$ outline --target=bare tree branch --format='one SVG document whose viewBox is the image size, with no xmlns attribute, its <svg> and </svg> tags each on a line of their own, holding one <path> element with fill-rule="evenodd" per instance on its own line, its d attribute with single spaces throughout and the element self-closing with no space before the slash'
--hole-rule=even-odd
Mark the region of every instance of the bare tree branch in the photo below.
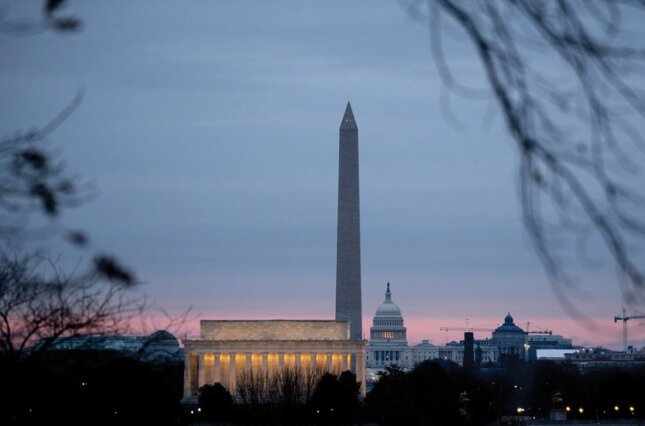
<svg viewBox="0 0 645 426">
<path fill-rule="evenodd" d="M 50 348 L 55 342 L 59 343 L 69 338 L 83 334 L 102 335 L 111 335 L 128 329 L 132 318 L 139 315 L 147 307 L 144 297 L 134 297 L 129 290 L 137 283 L 123 277 L 108 279 L 98 275 L 92 270 L 77 276 L 68 276 L 51 264 L 36 256 L 11 256 L 3 252 L 0 256 L 0 355 L 11 358 L 27 355 L 27 350 L 32 346 L 28 354 L 34 356 Z"/>
<path fill-rule="evenodd" d="M 82 23 L 79 18 L 71 15 L 61 16 L 59 12 L 66 2 L 65 0 L 45 0 L 40 19 L 20 20 L 5 19 L 5 13 L 0 12 L 0 33 L 15 36 L 28 36 L 40 34 L 46 31 L 52 31 L 64 33 L 77 31 L 81 29 Z"/>
<path fill-rule="evenodd" d="M 645 184 L 640 175 L 645 156 L 645 139 L 642 135 L 645 112 L 645 92 L 640 87 L 637 76 L 645 69 L 645 50 L 639 40 L 622 34 L 621 22 L 628 16 L 635 14 L 645 18 L 645 1 L 611 0 L 596 3 L 578 0 L 534 1 L 504 0 L 479 1 L 463 0 L 427 0 L 401 2 L 409 15 L 417 21 L 425 19 L 429 27 L 432 54 L 444 84 L 455 93 L 472 98 L 474 94 L 456 81 L 449 66 L 450 58 L 445 51 L 439 24 L 444 16 L 461 28 L 477 54 L 491 89 L 518 149 L 520 169 L 520 196 L 524 223 L 558 298 L 566 309 L 576 317 L 585 316 L 566 295 L 564 288 L 573 284 L 568 272 L 570 265 L 562 246 L 569 240 L 575 241 L 568 246 L 574 251 L 580 238 L 588 239 L 590 230 L 602 240 L 619 274 L 618 283 L 625 302 L 633 305 L 645 302 L 644 259 L 639 251 L 645 241 Z M 565 73 L 554 78 L 552 68 Z"/>
</svg>

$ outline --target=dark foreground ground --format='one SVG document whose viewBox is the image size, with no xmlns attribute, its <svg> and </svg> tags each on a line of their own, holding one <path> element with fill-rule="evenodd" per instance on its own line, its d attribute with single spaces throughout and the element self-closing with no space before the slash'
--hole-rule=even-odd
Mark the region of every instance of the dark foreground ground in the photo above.
<svg viewBox="0 0 645 426">
<path fill-rule="evenodd" d="M 151 364 L 110 352 L 72 351 L 57 351 L 37 360 L 0 360 L 0 425 L 86 424 L 99 425 L 142 424 L 161 425 L 216 424 L 268 424 L 303 425 L 346 424 L 402 425 L 479 425 L 518 424 L 533 425 L 560 424 L 645 425 L 645 369 L 609 370 L 580 373 L 575 366 L 548 362 L 529 364 L 513 364 L 484 373 L 466 370 L 452 363 L 426 362 L 407 374 L 396 368 L 388 370 L 363 400 L 359 400 L 354 376 L 348 373 L 340 377 L 324 375 L 306 395 L 289 383 L 274 387 L 269 395 L 247 393 L 244 399 L 234 401 L 222 387 L 204 389 L 198 406 L 188 407 L 180 405 L 183 387 L 183 365 L 178 362 Z M 566 410 L 569 421 L 565 422 L 546 422 L 552 409 Z"/>
</svg>

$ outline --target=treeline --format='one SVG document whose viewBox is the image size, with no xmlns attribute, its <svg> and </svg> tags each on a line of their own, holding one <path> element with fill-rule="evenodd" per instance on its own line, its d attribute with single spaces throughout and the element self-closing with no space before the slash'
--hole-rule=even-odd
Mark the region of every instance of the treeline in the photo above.
<svg viewBox="0 0 645 426">
<path fill-rule="evenodd" d="M 306 425 L 370 423 L 384 425 L 481 425 L 516 419 L 548 419 L 551 410 L 564 410 L 569 419 L 590 419 L 645 418 L 645 369 L 620 370 L 608 369 L 581 373 L 574 365 L 545 362 L 511 365 L 504 369 L 468 370 L 449 362 L 424 362 L 408 373 L 394 367 L 386 370 L 364 400 L 359 399 L 360 385 L 352 373 L 325 374 L 321 371 L 285 370 L 275 375 L 247 373 L 238 378 L 236 399 L 220 383 L 200 388 L 197 406 L 185 407 L 180 404 L 183 391 L 183 362 L 148 363 L 110 351 L 51 351 L 39 358 L 21 361 L 0 359 L 0 425 L 43 424 L 135 424 L 178 425 L 208 422 L 215 424 L 268 424 Z"/>
<path fill-rule="evenodd" d="M 34 358 L 27 358 L 19 360 L 0 357 L 0 425 L 51 424 L 80 425 L 127 424 L 179 424 L 182 416 L 180 401 L 183 390 L 183 362 L 147 363 L 114 351 L 68 350 L 53 350 Z"/>
<path fill-rule="evenodd" d="M 195 418 L 244 424 L 356 424 L 365 423 L 387 425 L 479 425 L 536 419 L 549 419 L 552 410 L 564 411 L 569 419 L 592 419 L 645 418 L 645 369 L 607 369 L 581 373 L 575 365 L 549 362 L 525 363 L 508 363 L 505 368 L 490 368 L 483 371 L 465 369 L 451 362 L 426 361 L 407 373 L 396 367 L 387 369 L 362 403 L 357 397 L 359 388 L 354 376 L 347 372 L 340 376 L 324 375 L 317 381 L 298 372 L 290 371 L 274 376 L 244 376 L 238 383 L 238 401 L 234 403 L 229 393 L 219 384 L 201 389 L 198 407 L 205 411 L 192 413 Z M 311 383 L 317 383 L 313 391 L 309 393 Z"/>
<path fill-rule="evenodd" d="M 338 375 L 316 370 L 309 370 L 293 368 L 288 368 L 275 374 L 243 374 L 237 384 L 238 397 L 235 401 L 229 392 L 219 383 L 199 388 L 198 406 L 190 409 L 189 418 L 195 421 L 207 420 L 220 423 L 247 424 L 279 424 L 296 425 L 319 424 L 355 424 L 360 417 L 360 403 L 359 399 L 360 385 L 356 380 L 356 376 L 348 370 Z"/>
<path fill-rule="evenodd" d="M 450 362 L 434 362 L 426 361 L 407 374 L 396 368 L 389 368 L 367 396 L 362 411 L 363 419 L 383 425 L 413 424 L 418 425 L 477 425 L 508 421 L 539 419 L 549 419 L 552 410 L 563 410 L 569 419 L 594 419 L 645 418 L 645 369 L 609 369 L 581 372 L 573 365 L 542 361 L 530 364 L 518 363 L 503 369 L 489 369 L 484 373 L 474 370 L 468 370 Z"/>
</svg>

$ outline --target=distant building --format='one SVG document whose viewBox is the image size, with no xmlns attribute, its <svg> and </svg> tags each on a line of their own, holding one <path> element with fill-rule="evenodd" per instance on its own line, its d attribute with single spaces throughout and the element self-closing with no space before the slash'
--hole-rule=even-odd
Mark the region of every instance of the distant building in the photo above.
<svg viewBox="0 0 645 426">
<path fill-rule="evenodd" d="M 132 356 L 147 362 L 153 362 L 174 360 L 179 361 L 183 359 L 178 340 L 170 333 L 164 330 L 160 330 L 148 336 L 125 336 L 121 335 L 105 336 L 99 336 L 81 335 L 65 338 L 56 339 L 51 345 L 52 350 L 82 350 L 113 351 Z M 42 345 L 42 341 L 35 346 Z"/>
<path fill-rule="evenodd" d="M 413 365 L 419 364 L 425 360 L 439 359 L 439 347 L 430 343 L 429 340 L 422 340 L 422 342 L 414 347 L 415 351 L 412 351 L 412 357 Z"/>
<path fill-rule="evenodd" d="M 528 356 L 531 361 L 542 359 L 551 356 L 556 356 L 555 354 L 559 351 L 562 355 L 562 359 L 564 359 L 564 353 L 572 353 L 577 351 L 572 344 L 572 340 L 559 335 L 549 334 L 528 334 L 527 338 Z"/>
<path fill-rule="evenodd" d="M 464 359 L 464 341 L 457 342 L 453 341 L 443 346 L 437 346 L 430 344 L 428 340 L 423 340 L 422 343 L 411 347 L 412 357 L 414 365 L 427 360 L 436 360 L 451 361 L 463 365 Z M 475 358 L 477 364 L 485 364 L 489 362 L 497 363 L 499 354 L 497 347 L 487 345 L 480 345 L 478 340 L 474 342 Z"/>
<path fill-rule="evenodd" d="M 581 349 L 571 349 L 538 349 L 534 352 L 536 352 L 536 360 L 546 360 L 556 362 L 565 362 L 565 354 L 576 353 Z"/>
<path fill-rule="evenodd" d="M 572 340 L 559 335 L 550 334 L 542 335 L 529 334 L 527 338 L 527 342 L 530 346 L 536 350 L 543 349 L 570 349 L 573 347 Z"/>
<path fill-rule="evenodd" d="M 504 324 L 493 331 L 490 344 L 499 348 L 500 358 L 514 358 L 525 361 L 533 361 L 538 359 L 536 351 L 549 349 L 568 350 L 573 349 L 572 341 L 560 335 L 554 335 L 551 331 L 530 333 L 522 329 L 514 324 L 512 317 L 509 312 L 505 319 Z"/>
<path fill-rule="evenodd" d="M 499 351 L 500 357 L 516 358 L 520 360 L 528 360 L 528 351 L 527 336 L 526 332 L 514 324 L 513 319 L 509 312 L 505 318 L 504 324 L 494 330 L 492 334 L 491 345 L 496 346 Z"/>
<path fill-rule="evenodd" d="M 606 368 L 626 368 L 641 367 L 645 366 L 645 346 L 639 350 L 629 345 L 626 351 L 612 351 L 608 349 L 600 348 L 585 348 L 581 349 L 577 352 L 564 355 L 565 360 L 576 365 L 582 370 Z"/>
</svg>

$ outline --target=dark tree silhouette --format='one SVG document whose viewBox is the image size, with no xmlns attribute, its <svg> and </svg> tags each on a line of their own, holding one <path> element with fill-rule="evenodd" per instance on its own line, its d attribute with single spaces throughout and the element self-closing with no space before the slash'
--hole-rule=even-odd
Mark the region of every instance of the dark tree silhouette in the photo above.
<svg viewBox="0 0 645 426">
<path fill-rule="evenodd" d="M 142 314 L 146 305 L 143 299 L 130 296 L 129 288 L 134 284 L 126 272 L 121 271 L 116 275 L 100 275 L 95 269 L 77 276 L 67 276 L 52 264 L 35 256 L 12 257 L 0 252 L 0 357 L 3 362 L 12 362 L 25 357 L 34 358 L 46 351 L 55 343 L 80 334 L 109 335 L 125 330 L 133 316 Z"/>
<path fill-rule="evenodd" d="M 32 358 L 45 351 L 54 343 L 80 334 L 107 335 L 127 332 L 133 328 L 133 319 L 138 321 L 138 333 L 146 333 L 151 327 L 177 330 L 189 320 L 191 307 L 179 315 L 171 315 L 159 306 L 149 304 L 143 296 L 137 296 L 130 290 L 139 284 L 133 271 L 121 263 L 116 256 L 91 250 L 89 237 L 84 231 L 65 227 L 58 219 L 65 209 L 82 204 L 94 195 L 90 186 L 67 170 L 65 164 L 48 144 L 48 139 L 74 112 L 82 102 L 84 90 L 79 90 L 74 98 L 47 124 L 24 131 L 17 131 L 11 136 L 0 138 L 0 356 L 4 359 L 18 359 L 28 354 Z M 44 0 L 41 18 L 18 22 L 7 20 L 0 10 L 0 34 L 23 36 L 50 30 L 60 34 L 81 29 L 81 19 L 59 12 L 66 0 Z M 83 272 L 67 272 L 43 250 L 34 248 L 41 239 L 62 233 L 70 243 L 91 253 L 91 260 Z M 165 319 L 155 321 L 149 314 L 153 311 Z M 147 339 L 146 346 L 154 343 L 154 339 Z M 40 343 L 35 347 L 29 347 L 36 342 Z"/>
<path fill-rule="evenodd" d="M 199 389 L 198 402 L 199 407 L 203 410 L 204 419 L 218 421 L 227 420 L 232 415 L 233 407 L 233 399 L 230 393 L 219 383 L 216 383 L 212 385 L 205 385 Z"/>
<path fill-rule="evenodd" d="M 53 31 L 65 33 L 80 30 L 82 24 L 80 18 L 70 15 L 65 15 L 60 13 L 60 9 L 62 9 L 66 1 L 64 0 L 44 0 L 42 12 L 40 19 L 24 21 L 13 21 L 5 19 L 0 12 L 0 32 L 5 34 L 21 36 L 37 34 L 46 31 Z"/>
<path fill-rule="evenodd" d="M 397 369 L 388 369 L 365 399 L 364 418 L 383 425 L 422 424 L 454 425 L 459 424 L 507 424 L 503 419 L 516 416 L 518 407 L 522 408 L 525 416 L 548 420 L 552 409 L 567 410 L 568 419 L 589 419 L 644 418 L 644 403 L 640 397 L 645 386 L 645 370 L 641 367 L 634 367 L 589 369 L 583 373 L 575 365 L 548 361 L 525 364 L 515 371 L 500 369 L 496 373 L 469 371 L 449 362 L 436 362 L 426 361 L 410 372 L 405 373 Z"/>
<path fill-rule="evenodd" d="M 411 17 L 429 27 L 432 53 L 443 83 L 455 93 L 468 97 L 481 96 L 496 100 L 519 153 L 520 194 L 524 223 L 556 294 L 565 309 L 577 318 L 585 316 L 565 292 L 565 287 L 573 285 L 570 257 L 571 250 L 587 266 L 583 257 L 588 239 L 600 237 L 617 270 L 620 290 L 626 303 L 637 306 L 645 301 L 642 249 L 645 238 L 645 184 L 640 174 L 645 156 L 645 141 L 642 133 L 645 114 L 645 93 L 639 88 L 645 57 L 642 38 L 625 31 L 622 24 L 640 24 L 645 16 L 645 2 L 641 0 L 607 0 L 600 3 L 577 0 L 531 1 L 503 0 L 484 1 L 456 0 L 399 1 Z M 453 35 L 455 29 L 474 47 L 490 87 L 479 91 L 461 85 L 452 72 L 450 54 L 444 47 L 443 33 Z"/>
<path fill-rule="evenodd" d="M 461 424 L 458 408 L 459 389 L 444 370 L 439 363 L 425 362 L 415 368 L 413 372 L 405 373 L 395 368 L 390 368 L 384 373 L 366 398 L 366 414 L 369 419 L 384 425 L 411 424 L 441 425 L 450 424 Z"/>
<path fill-rule="evenodd" d="M 127 330 L 129 321 L 135 314 L 141 321 L 141 314 L 148 307 L 144 299 L 132 296 L 130 289 L 138 283 L 131 270 L 123 266 L 114 255 L 95 253 L 85 272 L 67 273 L 41 251 L 32 247 L 39 238 L 62 230 L 71 244 L 89 248 L 89 239 L 84 231 L 66 229 L 59 223 L 53 224 L 66 208 L 76 206 L 86 201 L 91 194 L 89 186 L 67 171 L 64 163 L 49 146 L 47 139 L 81 104 L 84 92 L 80 89 L 73 100 L 48 123 L 36 128 L 16 132 L 11 136 L 0 138 L 0 354 L 4 360 L 20 358 L 27 354 L 32 357 L 47 350 L 54 342 L 81 334 L 107 335 Z M 26 35 L 43 30 L 66 32 L 81 28 L 78 18 L 60 15 L 59 10 L 64 0 L 49 0 L 44 2 L 42 20 L 19 23 L 8 21 L 0 14 L 0 32 L 18 35 Z M 169 324 L 179 324 L 183 320 L 169 317 Z M 38 341 L 37 347 L 29 347 Z"/>
<path fill-rule="evenodd" d="M 82 201 L 85 191 L 79 188 L 78 180 L 66 174 L 64 170 L 64 165 L 46 145 L 46 139 L 72 114 L 82 101 L 83 92 L 79 91 L 73 100 L 52 120 L 42 127 L 21 132 L 17 132 L 12 136 L 0 140 L 0 236 L 7 238 L 25 238 L 22 234 L 29 225 L 30 217 L 36 214 L 43 214 L 49 218 L 57 217 L 63 208 L 75 205 Z M 75 232 L 71 239 L 76 243 L 85 244 L 87 237 L 79 232 Z"/>
<path fill-rule="evenodd" d="M 180 424 L 177 419 L 181 414 L 180 400 L 182 393 L 183 364 L 179 362 L 147 363 L 114 351 L 62 350 L 47 352 L 39 362 L 24 361 L 16 365 L 0 364 L 2 383 L 0 387 L 0 398 L 3 408 L 0 412 L 0 425 L 30 425 L 53 424 L 80 425 L 153 424 L 157 425 Z"/>
<path fill-rule="evenodd" d="M 345 371 L 338 377 L 330 373 L 325 373 L 320 379 L 310 399 L 309 404 L 311 407 L 313 417 L 317 423 L 328 424 L 353 424 L 356 420 L 358 413 L 360 384 L 356 382 L 356 376 L 349 371 Z"/>
</svg>

